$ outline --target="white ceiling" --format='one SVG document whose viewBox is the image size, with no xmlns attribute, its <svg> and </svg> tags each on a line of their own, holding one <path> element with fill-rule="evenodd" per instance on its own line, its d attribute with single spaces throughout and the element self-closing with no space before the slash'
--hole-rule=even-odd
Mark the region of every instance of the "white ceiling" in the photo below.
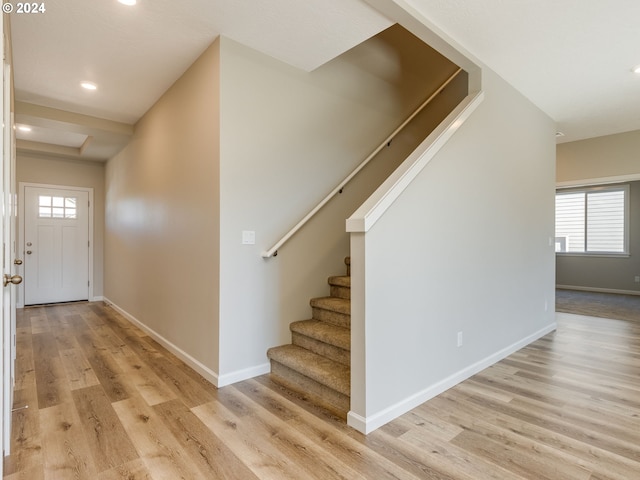
<svg viewBox="0 0 640 480">
<path fill-rule="evenodd" d="M 149 0 L 139 0 L 135 7 L 127 7 L 114 0 L 65 0 L 45 3 L 46 13 L 11 16 L 15 88 L 16 99 L 27 104 L 44 106 L 128 124 L 134 124 L 220 34 L 302 69 L 311 70 L 376 34 L 393 23 L 359 0 Z M 109 153 L 99 132 L 94 131 L 93 140 L 79 156 L 97 159 Z M 98 91 L 90 92 L 78 87 L 83 80 L 98 84 Z M 34 130 L 30 135 L 18 132 L 18 139 L 42 141 Z M 16 120 L 20 123 L 28 123 L 17 108 Z M 114 144 L 116 152 L 123 144 Z"/>
<path fill-rule="evenodd" d="M 46 144 L 59 144 L 58 154 L 104 161 L 122 147 L 136 122 L 220 33 L 299 68 L 310 71 L 389 26 L 391 22 L 361 0 L 138 0 L 138 6 L 126 7 L 113 0 L 66 0 L 46 3 L 46 13 L 11 16 L 16 100 L 16 122 L 38 124 L 30 134 L 18 133 L 24 151 L 46 152 Z M 565 133 L 564 141 L 640 129 L 640 77 L 629 70 L 640 62 L 640 28 L 633 23 L 640 18 L 640 3 L 636 0 L 472 0 L 405 0 L 519 90 L 558 122 L 558 129 Z M 80 89 L 80 81 L 92 81 L 100 87 L 94 93 Z M 83 135 L 90 139 L 78 145 Z"/>
<path fill-rule="evenodd" d="M 640 129 L 640 76 L 630 70 L 640 64 L 640 0 L 405 0 L 500 75 L 557 122 L 557 129 L 566 135 L 557 141 L 564 142 Z"/>
</svg>

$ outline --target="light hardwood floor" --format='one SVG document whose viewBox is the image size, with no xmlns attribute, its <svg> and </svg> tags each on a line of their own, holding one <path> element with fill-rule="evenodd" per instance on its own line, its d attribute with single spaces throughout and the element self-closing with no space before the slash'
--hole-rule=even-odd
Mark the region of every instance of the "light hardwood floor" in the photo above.
<svg viewBox="0 0 640 480">
<path fill-rule="evenodd" d="M 559 329 L 366 437 L 276 386 L 266 375 L 217 390 L 150 338 L 101 302 L 63 306 L 29 308 L 19 312 L 17 373 L 12 452 L 5 460 L 5 478 L 30 480 L 51 479 L 297 479 L 528 479 L 571 480 L 640 479 L 640 323 L 559 314 Z"/>
</svg>

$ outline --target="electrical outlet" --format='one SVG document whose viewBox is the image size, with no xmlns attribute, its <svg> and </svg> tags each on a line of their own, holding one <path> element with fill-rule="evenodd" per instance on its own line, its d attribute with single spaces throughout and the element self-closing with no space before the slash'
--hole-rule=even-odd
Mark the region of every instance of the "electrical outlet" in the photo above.
<svg viewBox="0 0 640 480">
<path fill-rule="evenodd" d="M 636 275 L 638 276 L 635 276 L 635 281 L 636 283 L 640 283 L 640 275 Z"/>
<path fill-rule="evenodd" d="M 461 331 L 457 333 L 457 347 L 461 347 L 463 344 L 463 332 Z"/>
</svg>

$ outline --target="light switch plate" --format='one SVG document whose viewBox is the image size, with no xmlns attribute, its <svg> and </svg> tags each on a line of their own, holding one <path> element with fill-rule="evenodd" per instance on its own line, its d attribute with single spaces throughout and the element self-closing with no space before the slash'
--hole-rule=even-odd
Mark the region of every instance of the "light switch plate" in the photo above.
<svg viewBox="0 0 640 480">
<path fill-rule="evenodd" d="M 255 231 L 242 231 L 242 244 L 247 245 L 251 245 L 255 244 Z"/>
</svg>

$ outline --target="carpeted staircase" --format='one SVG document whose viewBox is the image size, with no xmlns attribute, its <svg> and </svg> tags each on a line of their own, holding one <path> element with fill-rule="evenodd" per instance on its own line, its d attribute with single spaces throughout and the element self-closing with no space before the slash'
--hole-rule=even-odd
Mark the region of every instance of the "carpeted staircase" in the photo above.
<svg viewBox="0 0 640 480">
<path fill-rule="evenodd" d="M 271 378 L 277 383 L 303 396 L 344 419 L 350 407 L 350 257 L 344 259 L 348 275 L 329 277 L 330 296 L 311 299 L 312 319 L 293 322 L 290 326 L 292 337 L 292 344 L 272 348 L 268 350 L 267 355 L 271 363 Z"/>
</svg>

